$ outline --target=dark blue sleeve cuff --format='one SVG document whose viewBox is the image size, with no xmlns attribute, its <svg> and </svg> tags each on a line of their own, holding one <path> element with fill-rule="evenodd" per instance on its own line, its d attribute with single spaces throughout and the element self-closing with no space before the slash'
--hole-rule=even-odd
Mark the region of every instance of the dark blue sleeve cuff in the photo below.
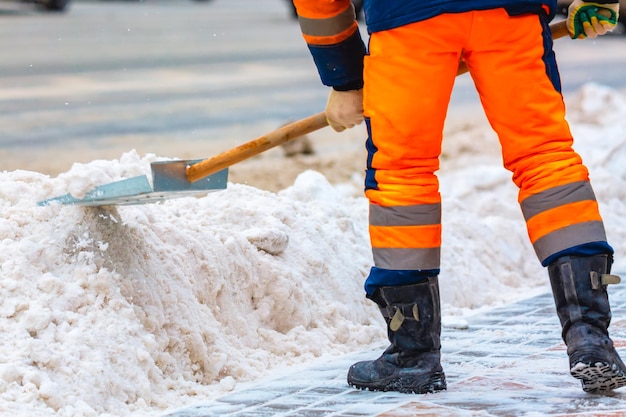
<svg viewBox="0 0 626 417">
<path fill-rule="evenodd" d="M 365 46 L 362 40 L 359 29 L 354 34 L 339 44 L 325 46 L 315 45 L 309 45 L 309 49 L 316 65 L 323 84 L 334 88 L 340 91 L 344 91 L 362 88 L 363 84 L 363 58 L 365 55 Z"/>
<path fill-rule="evenodd" d="M 441 269 L 423 270 L 392 270 L 380 268 L 374 266 L 370 270 L 369 276 L 367 278 L 364 285 L 366 294 L 371 296 L 378 287 L 385 286 L 399 286 L 416 284 L 430 277 L 439 275 Z"/>
</svg>

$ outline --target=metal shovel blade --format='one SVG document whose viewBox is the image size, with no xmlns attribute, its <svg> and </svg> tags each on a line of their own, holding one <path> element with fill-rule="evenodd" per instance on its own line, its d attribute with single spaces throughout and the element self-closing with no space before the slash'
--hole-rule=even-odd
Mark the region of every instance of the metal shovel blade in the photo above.
<svg viewBox="0 0 626 417">
<path fill-rule="evenodd" d="M 228 169 L 224 169 L 194 182 L 187 181 L 186 168 L 202 160 L 178 160 L 176 161 L 163 161 L 151 163 L 152 179 L 152 187 L 146 175 L 134 177 L 95 187 L 82 198 L 76 198 L 69 194 L 37 202 L 40 207 L 54 203 L 58 203 L 66 205 L 95 206 L 118 205 L 135 205 L 159 202 L 169 199 L 197 195 L 205 192 L 227 189 Z"/>
</svg>

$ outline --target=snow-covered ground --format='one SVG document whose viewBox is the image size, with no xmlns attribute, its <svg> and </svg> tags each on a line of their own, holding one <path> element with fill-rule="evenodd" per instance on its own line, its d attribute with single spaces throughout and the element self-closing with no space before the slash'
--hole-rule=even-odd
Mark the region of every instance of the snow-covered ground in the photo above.
<svg viewBox="0 0 626 417">
<path fill-rule="evenodd" d="M 0 413 L 13 416 L 156 416 L 170 409 L 217 396 L 236 388 L 238 383 L 265 377 L 274 369 L 304 363 L 316 358 L 361 350 L 384 344 L 385 330 L 375 306 L 364 299 L 362 285 L 371 263 L 367 229 L 367 202 L 361 195 L 361 172 L 356 170 L 352 181 L 332 183 L 318 171 L 303 171 L 292 185 L 276 193 L 240 183 L 230 183 L 227 189 L 198 198 L 173 199 L 161 204 L 99 208 L 54 205 L 40 208 L 37 201 L 88 186 L 89 180 L 104 183 L 147 171 L 155 155 L 139 155 L 131 149 L 117 159 L 76 165 L 56 178 L 23 169 L 0 173 Z M 454 326 L 474 312 L 549 290 L 546 274 L 536 259 L 528 240 L 510 174 L 501 167 L 498 142 L 486 123 L 458 124 L 447 131 L 440 175 L 444 202 L 442 271 L 441 276 L 444 322 Z M 626 111 L 626 98 L 621 92 L 590 83 L 568 100 L 569 118 L 576 140 L 575 147 L 587 163 L 616 256 L 615 271 L 626 271 Z"/>
</svg>

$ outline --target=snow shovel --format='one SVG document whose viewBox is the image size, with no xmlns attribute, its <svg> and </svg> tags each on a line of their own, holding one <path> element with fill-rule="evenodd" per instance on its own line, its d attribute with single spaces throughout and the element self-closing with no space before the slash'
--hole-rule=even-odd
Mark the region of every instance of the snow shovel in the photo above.
<svg viewBox="0 0 626 417">
<path fill-rule="evenodd" d="M 158 202 L 173 198 L 197 195 L 204 192 L 222 190 L 227 188 L 228 167 L 293 139 L 318 130 L 328 125 L 324 111 L 314 115 L 286 125 L 267 134 L 217 155 L 203 160 L 180 160 L 151 162 L 152 186 L 146 175 L 134 177 L 95 187 L 82 198 L 77 198 L 69 194 L 39 201 L 37 205 L 44 206 L 53 203 L 87 206 L 134 205 Z"/>
</svg>

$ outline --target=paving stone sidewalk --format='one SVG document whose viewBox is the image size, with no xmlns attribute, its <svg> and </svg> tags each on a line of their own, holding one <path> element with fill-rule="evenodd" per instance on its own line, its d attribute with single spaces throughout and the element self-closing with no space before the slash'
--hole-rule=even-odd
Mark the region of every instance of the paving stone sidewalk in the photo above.
<svg viewBox="0 0 626 417">
<path fill-rule="evenodd" d="M 345 356 L 322 364 L 316 364 L 288 375 L 264 380 L 210 402 L 202 403 L 178 411 L 164 417 L 380 417 L 425 416 L 453 417 L 462 416 L 521 416 L 532 417 L 545 416 L 626 417 L 626 387 L 607 396 L 592 395 L 582 392 L 579 381 L 569 376 L 567 355 L 560 336 L 560 329 L 551 294 L 545 294 L 468 318 L 468 329 L 444 328 L 442 334 L 442 360 L 448 383 L 447 391 L 434 394 L 420 395 L 362 391 L 349 387 L 346 382 L 346 372 L 349 366 L 356 361 L 376 358 L 384 348 Z M 610 333 L 622 357 L 626 359 L 626 284 L 608 287 L 613 315 Z"/>
</svg>

